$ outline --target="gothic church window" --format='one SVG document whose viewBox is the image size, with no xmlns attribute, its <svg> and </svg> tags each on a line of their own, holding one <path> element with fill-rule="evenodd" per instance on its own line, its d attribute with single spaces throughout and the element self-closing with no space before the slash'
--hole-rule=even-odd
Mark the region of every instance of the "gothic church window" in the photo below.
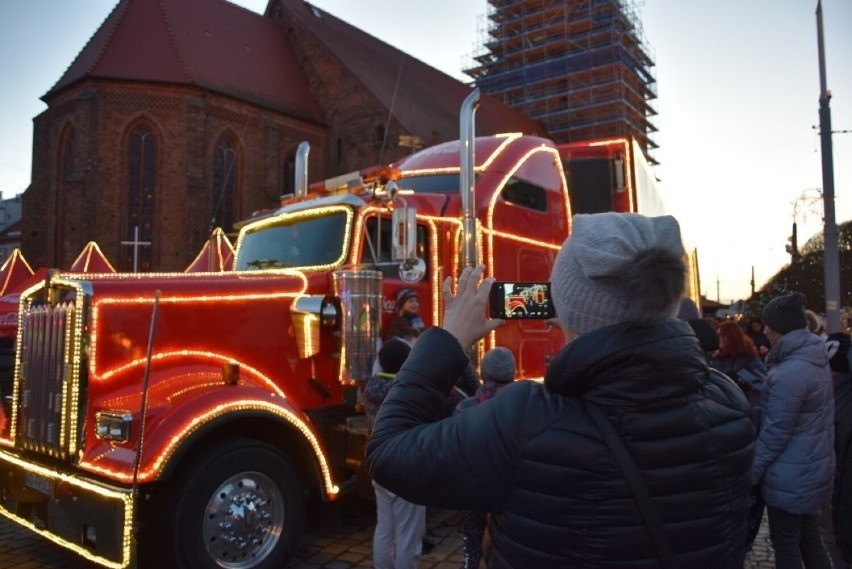
<svg viewBox="0 0 852 569">
<path fill-rule="evenodd" d="M 54 232 L 55 230 L 55 262 L 57 266 L 65 266 L 65 250 L 67 241 L 66 228 L 66 211 L 68 204 L 66 196 L 71 190 L 70 180 L 75 169 L 75 131 L 72 125 L 67 124 L 61 136 L 59 145 L 60 153 L 58 180 L 60 185 L 60 190 L 56 195 Z"/>
<path fill-rule="evenodd" d="M 373 144 L 376 149 L 381 149 L 385 141 L 385 130 L 384 126 L 380 125 L 376 125 L 374 128 L 373 137 Z"/>
<path fill-rule="evenodd" d="M 157 184 L 157 156 L 158 142 L 155 134 L 149 125 L 142 122 L 132 129 L 127 143 L 128 159 L 128 181 L 127 214 L 122 241 L 126 242 L 121 249 L 121 270 L 144 272 L 150 271 L 152 267 L 152 244 L 154 240 L 154 224 Z"/>
<path fill-rule="evenodd" d="M 296 154 L 294 150 L 288 154 L 284 163 L 283 174 L 283 180 L 282 195 L 294 194 L 295 190 L 295 175 L 296 169 L 295 165 L 296 159 Z"/>
<path fill-rule="evenodd" d="M 72 126 L 68 126 L 64 135 L 64 139 L 62 159 L 62 165 L 63 171 L 60 179 L 67 180 L 74 171 L 75 157 L 75 132 Z"/>
<path fill-rule="evenodd" d="M 220 227 L 227 233 L 232 230 L 238 208 L 237 200 L 238 196 L 236 182 L 237 170 L 237 152 L 229 137 L 222 135 L 216 143 L 213 159 L 213 186 L 212 221 L 214 227 Z"/>
</svg>

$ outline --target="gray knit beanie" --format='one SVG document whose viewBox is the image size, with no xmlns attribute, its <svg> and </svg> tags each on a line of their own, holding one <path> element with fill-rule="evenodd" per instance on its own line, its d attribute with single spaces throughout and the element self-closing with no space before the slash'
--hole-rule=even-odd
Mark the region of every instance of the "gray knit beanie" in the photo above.
<svg viewBox="0 0 852 569">
<path fill-rule="evenodd" d="M 510 350 L 504 347 L 495 347 L 487 352 L 483 358 L 481 364 L 482 375 L 483 381 L 492 381 L 500 383 L 507 383 L 514 380 L 516 368 L 514 356 Z"/>
<path fill-rule="evenodd" d="M 776 332 L 783 335 L 793 330 L 807 328 L 806 307 L 806 297 L 801 293 L 797 292 L 793 292 L 773 299 L 763 308 L 763 319 L 766 325 Z"/>
<path fill-rule="evenodd" d="M 677 221 L 671 216 L 649 217 L 640 214 L 607 212 L 598 214 L 578 214 L 573 217 L 572 230 L 557 256 L 551 275 L 552 296 L 557 316 L 565 328 L 580 335 L 620 322 L 651 322 L 675 317 L 685 288 L 684 250 Z"/>
</svg>

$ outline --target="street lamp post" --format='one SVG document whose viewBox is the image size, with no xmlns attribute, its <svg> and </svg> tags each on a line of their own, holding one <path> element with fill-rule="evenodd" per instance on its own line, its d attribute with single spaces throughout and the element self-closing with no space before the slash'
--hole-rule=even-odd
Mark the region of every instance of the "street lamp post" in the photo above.
<svg viewBox="0 0 852 569">
<path fill-rule="evenodd" d="M 824 259 L 826 332 L 840 332 L 840 292 L 838 234 L 835 220 L 831 114 L 829 104 L 831 94 L 827 87 L 823 33 L 823 22 L 821 0 L 818 0 L 816 12 L 820 82 L 819 114 L 824 212 Z"/>
<path fill-rule="evenodd" d="M 802 191 L 801 195 L 790 203 L 793 205 L 792 224 L 792 230 L 791 234 L 788 238 L 789 243 L 785 247 L 786 252 L 791 255 L 791 264 L 796 264 L 800 258 L 798 243 L 798 230 L 797 222 L 800 220 L 806 221 L 811 214 L 816 214 L 819 203 L 823 198 L 821 188 L 810 188 Z"/>
</svg>

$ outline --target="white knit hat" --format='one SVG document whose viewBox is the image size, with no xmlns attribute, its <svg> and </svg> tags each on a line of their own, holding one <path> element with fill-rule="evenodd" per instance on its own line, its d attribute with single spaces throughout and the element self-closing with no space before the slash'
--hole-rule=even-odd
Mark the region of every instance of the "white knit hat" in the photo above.
<svg viewBox="0 0 852 569">
<path fill-rule="evenodd" d="M 551 279 L 552 297 L 558 318 L 569 331 L 582 335 L 605 326 L 622 322 L 646 322 L 674 318 L 685 288 L 684 250 L 677 221 L 671 216 L 649 217 L 639 214 L 610 212 L 597 214 L 578 214 L 573 217 L 572 232 L 561 248 L 552 270 Z"/>
</svg>

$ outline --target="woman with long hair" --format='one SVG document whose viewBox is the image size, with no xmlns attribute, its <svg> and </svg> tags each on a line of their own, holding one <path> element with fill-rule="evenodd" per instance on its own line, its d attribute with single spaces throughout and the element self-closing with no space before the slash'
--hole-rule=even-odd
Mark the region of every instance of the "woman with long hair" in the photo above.
<svg viewBox="0 0 852 569">
<path fill-rule="evenodd" d="M 737 322 L 731 320 L 726 320 L 719 325 L 717 331 L 719 335 L 719 348 L 712 361 L 712 366 L 735 380 L 738 372 L 744 369 L 751 372 L 762 380 L 766 376 L 767 370 L 752 340 L 744 332 Z M 756 386 L 759 392 L 760 387 Z"/>
<path fill-rule="evenodd" d="M 728 375 L 744 392 L 752 408 L 752 419 L 758 430 L 762 419 L 761 393 L 768 370 L 765 366 L 753 341 L 737 323 L 727 319 L 718 326 L 719 348 L 711 362 L 711 366 Z M 760 493 L 759 486 L 754 486 L 751 491 L 749 512 L 747 518 L 746 550 L 750 551 L 757 535 L 764 512 L 765 504 Z"/>
</svg>

